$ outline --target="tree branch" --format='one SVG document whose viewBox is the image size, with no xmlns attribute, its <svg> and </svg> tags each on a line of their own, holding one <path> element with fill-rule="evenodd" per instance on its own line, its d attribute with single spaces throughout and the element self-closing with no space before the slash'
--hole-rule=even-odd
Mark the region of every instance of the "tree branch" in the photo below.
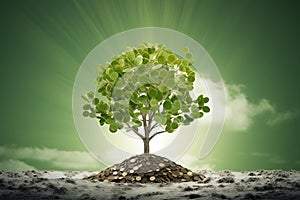
<svg viewBox="0 0 300 200">
<path fill-rule="evenodd" d="M 144 114 L 142 114 L 143 125 L 145 134 L 145 138 L 149 137 L 149 133 L 147 128 L 146 115 Z"/>
<path fill-rule="evenodd" d="M 153 114 L 151 111 L 148 115 L 148 124 L 147 129 L 149 135 L 151 131 L 152 122 L 153 118 Z"/>
<path fill-rule="evenodd" d="M 151 127 L 150 132 L 156 127 L 160 125 L 157 123 L 156 123 Z"/>
<path fill-rule="evenodd" d="M 158 132 L 157 132 L 150 137 L 149 140 L 149 141 L 154 137 L 159 134 L 167 132 L 165 131 L 160 131 Z"/>
<path fill-rule="evenodd" d="M 144 139 L 144 137 L 139 133 L 137 132 L 139 131 L 137 131 L 131 127 L 127 122 L 126 124 L 128 127 L 129 128 L 142 139 Z"/>
</svg>

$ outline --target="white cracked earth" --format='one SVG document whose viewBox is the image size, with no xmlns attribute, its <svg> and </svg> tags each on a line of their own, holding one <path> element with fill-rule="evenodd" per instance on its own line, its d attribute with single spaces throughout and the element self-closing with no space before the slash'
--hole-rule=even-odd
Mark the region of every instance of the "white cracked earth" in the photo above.
<svg viewBox="0 0 300 200">
<path fill-rule="evenodd" d="M 202 170 L 197 172 L 205 175 L 206 179 L 201 182 L 191 182 L 162 184 L 156 183 L 148 184 L 132 183 L 128 184 L 124 183 L 114 183 L 92 182 L 88 180 L 84 180 L 85 177 L 99 173 L 99 171 L 26 171 L 18 172 L 0 171 L 0 199 L 20 199 L 24 200 L 31 199 L 112 199 L 180 199 L 275 199 L 300 199 L 300 171 L 290 170 L 291 171 L 275 170 L 264 170 L 237 172 L 231 171 L 218 171 Z"/>
</svg>

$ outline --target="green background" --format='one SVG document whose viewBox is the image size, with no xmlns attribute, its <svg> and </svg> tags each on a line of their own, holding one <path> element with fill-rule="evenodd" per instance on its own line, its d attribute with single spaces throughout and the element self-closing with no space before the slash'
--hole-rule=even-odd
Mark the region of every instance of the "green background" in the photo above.
<svg viewBox="0 0 300 200">
<path fill-rule="evenodd" d="M 43 1 L 2 1 L 1 6 L 0 19 L 1 31 L 0 44 L 1 54 L 0 65 L 1 117 L 0 140 L 0 154 L 0 162 L 17 158 L 23 162 L 38 169 L 68 169 L 62 165 L 53 165 L 50 160 L 44 162 L 40 159 L 19 156 L 15 158 L 13 150 L 22 148 L 55 149 L 66 152 L 84 152 L 85 148 L 81 143 L 75 129 L 72 114 L 72 89 L 76 74 L 83 60 L 96 45 L 114 34 L 133 28 L 151 26 L 169 28 L 183 33 L 193 38 L 205 48 L 217 65 L 225 82 L 229 84 L 241 84 L 246 86 L 244 90 L 249 101 L 255 103 L 264 98 L 274 106 L 278 115 L 287 111 L 294 113 L 288 120 L 270 127 L 265 123 L 270 115 L 264 114 L 255 116 L 250 127 L 243 131 L 224 131 L 213 151 L 205 161 L 199 161 L 199 166 L 205 162 L 217 169 L 246 170 L 265 169 L 300 169 L 299 143 L 300 139 L 299 112 L 300 58 L 300 22 L 299 5 L 293 1 L 197 1 L 159 0 L 145 1 L 115 1 L 97 1 L 45 0 Z M 90 167 L 78 167 L 78 169 L 94 169 L 98 166 Z"/>
</svg>

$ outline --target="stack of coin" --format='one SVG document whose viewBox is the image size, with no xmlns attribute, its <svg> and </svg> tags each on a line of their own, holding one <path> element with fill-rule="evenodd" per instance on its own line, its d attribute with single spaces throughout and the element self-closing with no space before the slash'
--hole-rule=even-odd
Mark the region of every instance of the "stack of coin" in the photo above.
<svg viewBox="0 0 300 200">
<path fill-rule="evenodd" d="M 121 163 L 117 164 L 107 168 L 96 175 L 91 176 L 85 179 L 95 181 L 112 182 L 129 183 L 133 183 L 137 182 L 142 183 L 161 183 L 178 182 L 200 181 L 204 180 L 205 176 L 204 175 L 195 173 L 188 169 L 183 167 L 168 159 L 163 157 L 152 154 L 143 154 L 141 155 L 137 155 L 125 160 Z"/>
</svg>

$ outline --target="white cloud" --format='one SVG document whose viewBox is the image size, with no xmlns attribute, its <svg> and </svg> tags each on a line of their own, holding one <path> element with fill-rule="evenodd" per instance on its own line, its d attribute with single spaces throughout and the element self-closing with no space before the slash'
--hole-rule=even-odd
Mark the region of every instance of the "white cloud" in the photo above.
<svg viewBox="0 0 300 200">
<path fill-rule="evenodd" d="M 277 124 L 291 119 L 295 117 L 297 113 L 287 112 L 278 112 L 274 106 L 266 99 L 261 99 L 256 103 L 251 102 L 247 97 L 247 96 L 242 89 L 246 87 L 242 85 L 230 84 L 226 84 L 225 87 L 226 104 L 225 109 L 225 124 L 224 128 L 231 131 L 244 131 L 248 129 L 253 122 L 256 116 L 266 113 L 268 114 L 267 124 L 272 126 Z"/>
<path fill-rule="evenodd" d="M 22 166 L 20 163 L 20 169 L 23 167 L 25 171 L 27 169 L 26 163 L 23 161 L 26 160 L 41 161 L 47 163 L 51 167 L 57 168 L 61 168 L 73 170 L 88 169 L 96 169 L 100 167 L 100 163 L 95 160 L 88 152 L 74 151 L 66 151 L 54 149 L 46 148 L 29 147 L 15 148 L 10 147 L 0 146 L 0 157 L 6 157 L 16 162 L 24 163 L 25 165 Z M 0 166 L 9 166 L 7 165 L 13 161 L 7 161 L 2 161 Z"/>
<path fill-rule="evenodd" d="M 266 99 L 262 99 L 256 104 L 250 102 L 242 91 L 242 89 L 245 87 L 241 85 L 226 85 L 225 92 L 226 97 L 225 116 L 225 128 L 230 130 L 231 131 L 244 131 L 248 129 L 252 123 L 254 117 L 262 113 L 269 111 L 271 111 L 273 108 Z"/>
<path fill-rule="evenodd" d="M 7 160 L 0 162 L 0 170 L 16 171 L 31 170 L 36 170 L 36 168 L 32 166 L 27 164 L 24 162 L 18 160 L 14 160 L 10 159 L 11 160 Z"/>
<path fill-rule="evenodd" d="M 283 122 L 286 121 L 287 121 L 296 117 L 298 113 L 299 112 L 293 112 L 289 111 L 281 113 L 278 113 L 274 110 L 273 114 L 272 112 L 273 117 L 268 120 L 267 123 L 269 126 L 273 126 Z"/>
</svg>

